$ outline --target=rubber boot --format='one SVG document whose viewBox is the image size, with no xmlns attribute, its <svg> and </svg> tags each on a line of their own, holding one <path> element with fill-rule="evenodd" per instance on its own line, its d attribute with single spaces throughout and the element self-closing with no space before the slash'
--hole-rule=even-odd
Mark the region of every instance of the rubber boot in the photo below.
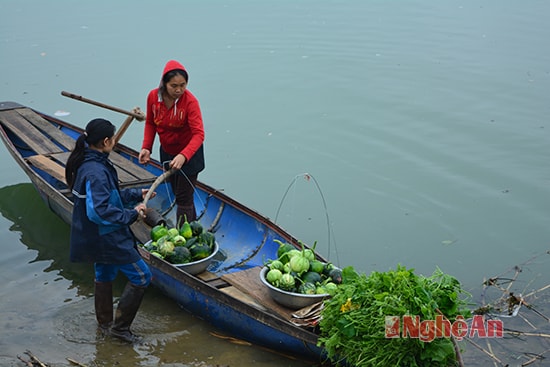
<svg viewBox="0 0 550 367">
<path fill-rule="evenodd" d="M 124 289 L 118 304 L 114 323 L 111 329 L 111 335 L 124 341 L 131 343 L 140 341 L 140 337 L 134 334 L 130 331 L 130 327 L 136 315 L 142 301 L 146 287 L 138 287 L 128 282 Z"/>
<path fill-rule="evenodd" d="M 95 291 L 94 295 L 95 311 L 96 317 L 100 331 L 104 334 L 108 334 L 110 329 L 113 322 L 113 310 L 112 287 L 112 282 L 99 282 L 95 281 Z"/>
</svg>

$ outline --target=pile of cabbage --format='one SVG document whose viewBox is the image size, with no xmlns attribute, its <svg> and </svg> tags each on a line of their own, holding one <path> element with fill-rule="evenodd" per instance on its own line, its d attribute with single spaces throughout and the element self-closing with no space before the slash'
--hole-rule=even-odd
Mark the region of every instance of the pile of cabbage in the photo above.
<svg viewBox="0 0 550 367">
<path fill-rule="evenodd" d="M 315 244 L 312 249 L 307 248 L 301 243 L 302 249 L 300 250 L 288 243 L 284 243 L 278 240 L 273 240 L 280 245 L 277 252 L 277 259 L 267 261 L 266 265 L 269 269 L 264 277 L 271 285 L 284 291 L 302 294 L 333 294 L 342 280 L 341 271 L 331 263 L 327 263 L 317 260 L 314 252 Z"/>
<path fill-rule="evenodd" d="M 197 221 L 189 222 L 185 221 L 179 228 L 175 227 L 169 228 L 162 224 L 156 226 L 151 229 L 151 241 L 141 246 L 153 255 L 163 259 L 173 264 L 185 264 L 201 260 L 209 256 L 213 253 L 215 246 L 215 236 L 212 232 L 204 230 L 202 225 Z"/>
</svg>

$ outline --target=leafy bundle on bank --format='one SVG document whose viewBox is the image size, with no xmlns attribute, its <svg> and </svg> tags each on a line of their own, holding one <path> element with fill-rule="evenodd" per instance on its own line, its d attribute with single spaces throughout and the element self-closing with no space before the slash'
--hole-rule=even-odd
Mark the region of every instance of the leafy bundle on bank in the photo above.
<svg viewBox="0 0 550 367">
<path fill-rule="evenodd" d="M 351 266 L 343 269 L 343 282 L 331 299 L 325 302 L 320 325 L 319 345 L 325 349 L 332 362 L 338 364 L 344 360 L 349 366 L 381 366 L 442 367 L 455 366 L 457 359 L 452 340 L 441 337 L 429 342 L 422 341 L 418 338 L 386 338 L 385 320 L 386 316 L 419 316 L 421 320 L 435 320 L 438 315 L 442 315 L 453 323 L 460 314 L 467 319 L 470 315 L 465 298 L 468 294 L 462 290 L 459 281 L 438 269 L 429 277 L 416 275 L 413 270 L 399 265 L 395 270 L 384 272 L 372 272 L 369 276 L 357 273 Z"/>
</svg>

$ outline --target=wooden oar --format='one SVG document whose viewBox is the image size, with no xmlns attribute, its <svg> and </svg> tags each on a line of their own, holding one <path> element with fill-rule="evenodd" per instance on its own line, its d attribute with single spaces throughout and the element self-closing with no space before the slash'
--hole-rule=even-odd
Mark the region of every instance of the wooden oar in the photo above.
<svg viewBox="0 0 550 367">
<path fill-rule="evenodd" d="M 116 107 L 99 102 L 74 94 L 64 91 L 60 92 L 64 96 L 84 102 L 98 106 L 104 108 L 130 116 L 132 116 L 139 121 L 145 120 L 145 116 L 142 111 L 137 112 L 129 111 Z"/>
<path fill-rule="evenodd" d="M 144 221 L 147 224 L 151 227 L 153 227 L 159 224 L 163 224 L 166 225 L 166 221 L 160 213 L 153 209 L 148 209 L 146 213 L 140 213 L 142 216 L 146 214 Z M 146 205 L 154 192 L 159 185 L 175 172 L 174 168 L 169 170 L 170 171 L 165 171 L 162 175 L 158 176 L 149 189 L 143 201 L 144 204 Z"/>
<path fill-rule="evenodd" d="M 115 142 L 118 143 L 123 135 L 126 131 L 134 118 L 139 121 L 145 121 L 145 115 L 138 107 L 132 111 L 127 111 L 120 108 L 109 105 L 96 101 L 71 93 L 64 91 L 60 93 L 64 96 L 84 102 L 98 106 L 104 108 L 117 112 L 128 115 L 126 119 L 122 124 L 115 135 Z"/>
<path fill-rule="evenodd" d="M 175 169 L 171 169 L 169 170 L 164 172 L 162 175 L 158 176 L 149 189 L 143 201 L 144 204 L 147 205 L 147 203 L 151 197 L 151 196 L 158 186 L 166 179 L 173 174 L 173 173 L 177 171 Z"/>
<path fill-rule="evenodd" d="M 122 136 L 126 131 L 129 126 L 133 120 L 134 118 L 134 116 L 128 116 L 121 126 L 117 131 L 114 138 L 115 140 L 115 144 L 117 144 L 120 140 Z M 140 113 L 141 111 L 138 107 L 137 109 Z"/>
</svg>

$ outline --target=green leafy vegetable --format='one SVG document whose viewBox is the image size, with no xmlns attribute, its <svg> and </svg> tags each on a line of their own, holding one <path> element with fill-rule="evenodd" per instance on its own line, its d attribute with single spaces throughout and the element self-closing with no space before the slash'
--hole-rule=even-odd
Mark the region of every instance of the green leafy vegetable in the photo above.
<svg viewBox="0 0 550 367">
<path fill-rule="evenodd" d="M 394 316 L 401 317 L 405 315 L 419 316 L 421 320 L 435 320 L 438 315 L 442 315 L 452 323 L 458 316 L 470 317 L 470 311 L 466 308 L 467 302 L 460 297 L 466 295 L 455 278 L 442 272 L 438 269 L 429 277 L 416 275 L 413 270 L 399 265 L 395 270 L 384 272 L 373 272 L 368 276 L 358 273 L 351 267 L 344 268 L 342 272 L 342 282 L 331 298 L 325 302 L 320 323 L 319 346 L 324 347 L 329 358 L 337 365 L 344 362 L 348 365 L 382 367 L 391 366 L 436 367 L 456 366 L 456 356 L 451 339 L 443 337 L 435 338 L 430 342 L 408 337 L 386 338 L 385 329 L 386 316 Z"/>
</svg>

